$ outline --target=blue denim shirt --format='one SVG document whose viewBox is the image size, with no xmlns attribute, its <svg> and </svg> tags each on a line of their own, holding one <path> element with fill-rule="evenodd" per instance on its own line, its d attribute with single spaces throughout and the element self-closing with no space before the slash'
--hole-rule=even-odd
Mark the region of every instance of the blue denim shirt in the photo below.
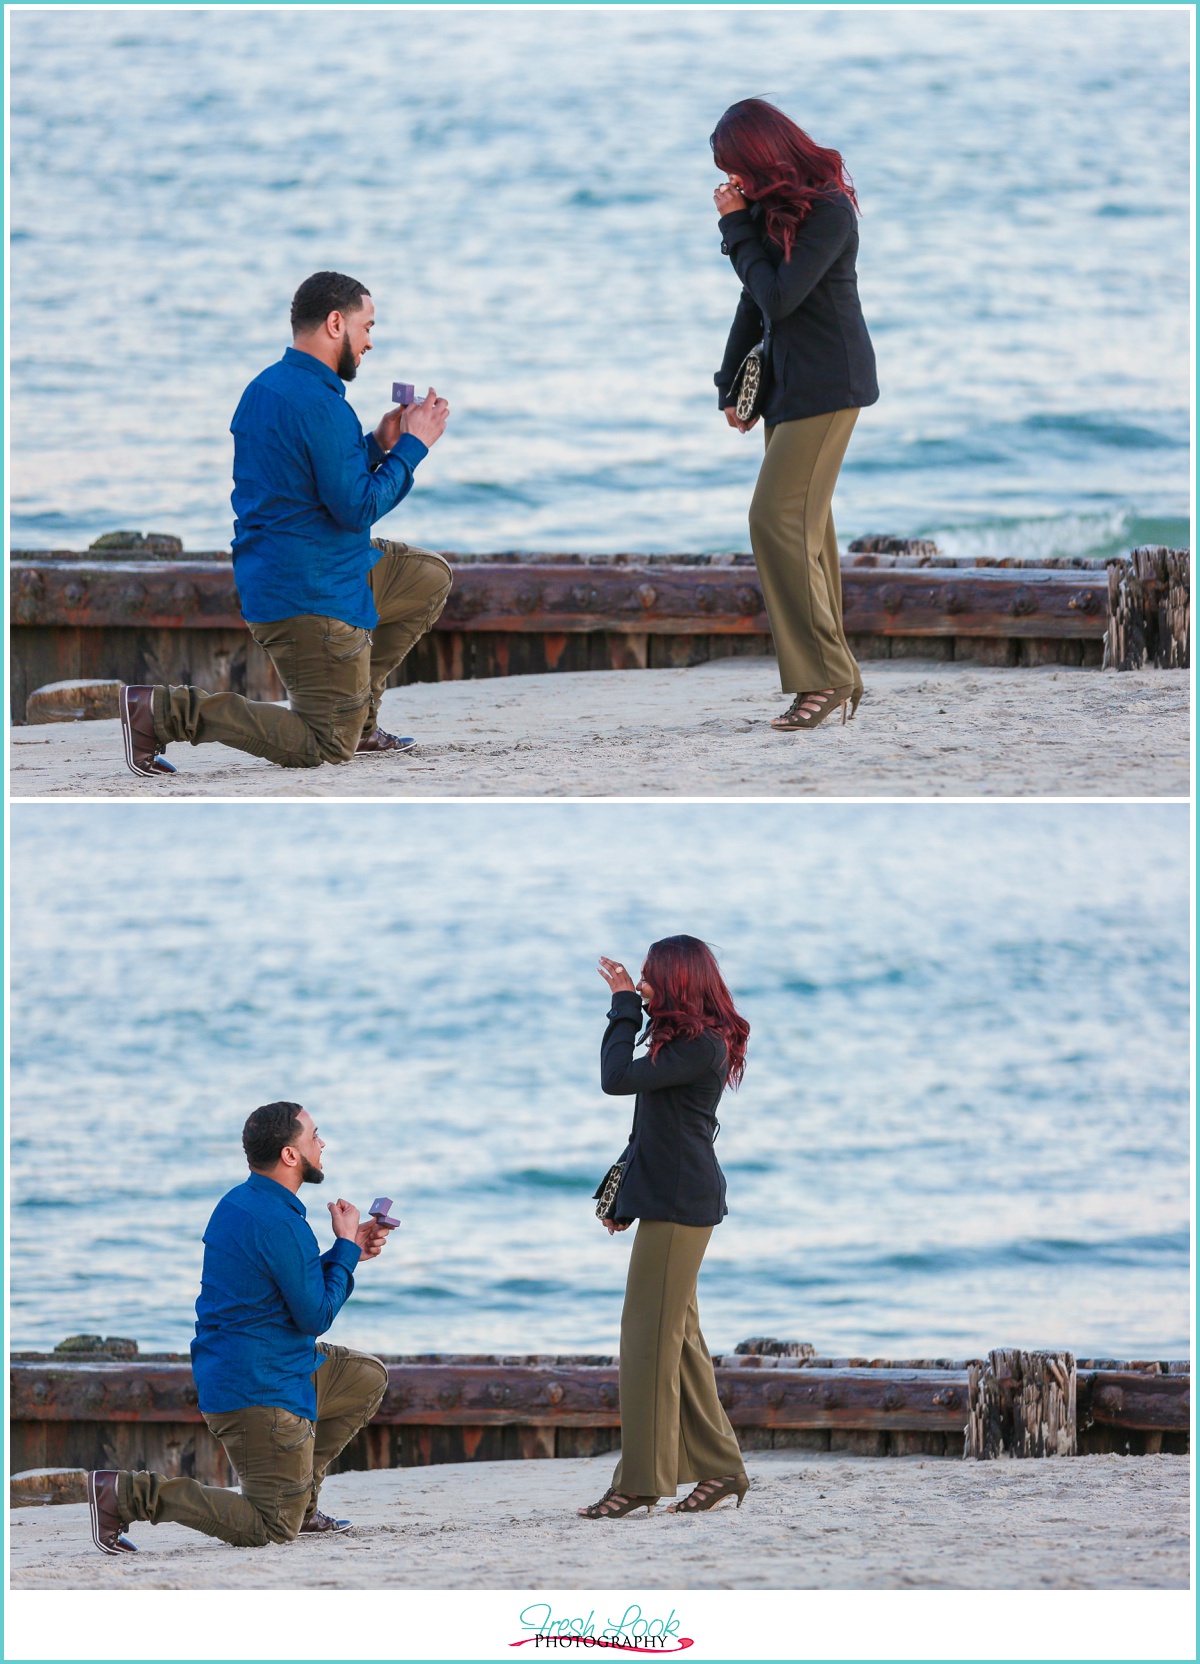
<svg viewBox="0 0 1200 1664">
<path fill-rule="evenodd" d="M 191 1345 L 193 1373 L 202 1413 L 219 1414 L 254 1405 L 277 1406 L 313 1421 L 316 1417 L 315 1369 L 325 1360 L 316 1353 L 314 1338 L 327 1331 L 353 1288 L 352 1272 L 361 1257 L 358 1244 L 341 1238 L 322 1256 L 302 1203 L 287 1187 L 264 1175 L 252 1173 L 246 1182 L 227 1193 L 216 1206 L 205 1231 L 201 1293 L 196 1303 L 196 1336 Z"/>
<path fill-rule="evenodd" d="M 264 370 L 245 390 L 234 416 L 233 563 L 243 616 L 250 623 L 272 622 L 302 614 L 332 617 L 358 628 L 372 629 L 379 619 L 366 576 L 380 555 L 370 547 L 372 525 L 396 506 L 412 488 L 415 468 L 429 451 L 422 441 L 406 433 L 386 455 L 372 435 L 365 436 L 336 373 L 312 354 L 288 347 L 281 360 Z"/>
</svg>

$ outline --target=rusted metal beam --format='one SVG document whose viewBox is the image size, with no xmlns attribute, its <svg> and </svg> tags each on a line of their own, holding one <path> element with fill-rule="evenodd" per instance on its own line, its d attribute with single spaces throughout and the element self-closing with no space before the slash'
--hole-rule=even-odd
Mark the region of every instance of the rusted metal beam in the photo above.
<svg viewBox="0 0 1200 1664">
<path fill-rule="evenodd" d="M 607 632 L 641 635 L 762 635 L 770 631 L 754 567 L 728 564 L 703 566 L 636 565 L 631 563 L 576 564 L 482 561 L 455 565 L 455 586 L 435 629 L 444 632 L 518 632 L 556 635 Z M 842 574 L 845 627 L 849 633 L 882 636 L 1102 639 L 1107 625 L 1108 581 L 1104 571 L 977 568 L 872 568 L 846 562 Z M 243 629 L 231 565 L 218 561 L 13 560 L 11 571 L 12 622 L 28 627 Z"/>
</svg>

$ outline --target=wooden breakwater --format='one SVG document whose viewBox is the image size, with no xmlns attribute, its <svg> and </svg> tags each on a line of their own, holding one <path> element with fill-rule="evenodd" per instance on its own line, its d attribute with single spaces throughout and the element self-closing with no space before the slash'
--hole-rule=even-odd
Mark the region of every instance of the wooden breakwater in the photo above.
<svg viewBox="0 0 1200 1664">
<path fill-rule="evenodd" d="M 572 670 L 679 667 L 730 655 L 770 655 L 772 644 L 754 562 L 749 554 L 502 554 L 479 556 L 444 552 L 456 579 L 445 612 L 392 679 L 397 683 Z M 284 696 L 273 667 L 244 628 L 227 550 L 185 557 L 181 548 L 124 548 L 118 543 L 85 551 L 13 551 L 10 575 L 12 712 L 19 721 L 34 690 L 66 681 L 189 684 L 266 699 Z M 1110 623 L 1110 573 L 1103 562 L 967 562 L 940 555 L 933 544 L 881 537 L 858 540 L 841 562 L 845 622 L 851 645 L 861 659 L 908 657 L 998 665 L 1066 664 L 1101 667 Z M 1162 613 L 1177 662 L 1186 663 L 1188 618 L 1175 603 L 1186 588 L 1187 553 L 1175 551 L 1174 601 Z M 1124 589 L 1125 635 L 1137 648 L 1139 611 L 1153 585 Z"/>
<path fill-rule="evenodd" d="M 756 1339 L 714 1359 L 719 1395 L 744 1449 L 791 1448 L 874 1456 L 935 1456 L 1185 1452 L 1189 1449 L 1190 1365 L 1177 1362 L 1074 1358 L 1071 1354 L 993 1352 L 980 1359 L 823 1358 L 802 1343 Z M 375 1418 L 341 1455 L 341 1470 L 483 1460 L 597 1455 L 619 1445 L 619 1385 L 616 1359 L 605 1355 L 381 1354 L 390 1374 L 387 1393 Z M 129 1356 L 125 1356 L 15 1353 L 11 1363 L 11 1472 L 143 1467 L 218 1484 L 234 1483 L 225 1454 L 200 1417 L 190 1363 L 184 1355 Z M 1069 1435 L 1058 1418 L 1053 1452 L 1034 1447 L 1012 1429 L 1037 1426 L 1048 1381 L 1070 1401 Z"/>
</svg>

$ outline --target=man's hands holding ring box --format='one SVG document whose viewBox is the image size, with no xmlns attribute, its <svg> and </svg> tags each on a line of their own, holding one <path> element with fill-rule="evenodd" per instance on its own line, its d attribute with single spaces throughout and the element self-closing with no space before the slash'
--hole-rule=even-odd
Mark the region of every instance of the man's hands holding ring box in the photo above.
<svg viewBox="0 0 1200 1664">
<path fill-rule="evenodd" d="M 432 447 L 443 434 L 449 415 L 448 401 L 436 395 L 436 390 L 431 387 L 422 401 L 402 408 L 400 430 L 414 435 L 428 447 Z"/>
<path fill-rule="evenodd" d="M 374 431 L 376 441 L 385 453 L 390 452 L 403 432 L 411 433 L 429 447 L 436 443 L 444 431 L 449 413 L 448 402 L 436 395 L 436 389 L 430 388 L 424 399 L 417 401 L 412 385 L 395 383 L 393 387 L 394 408 L 386 413 Z"/>
<path fill-rule="evenodd" d="M 367 1218 L 363 1220 L 358 1209 L 340 1197 L 336 1202 L 328 1203 L 335 1236 L 356 1242 L 360 1249 L 362 1260 L 378 1257 L 391 1231 L 398 1227 L 400 1221 L 389 1216 L 391 1199 L 379 1198 L 374 1202 Z"/>
</svg>

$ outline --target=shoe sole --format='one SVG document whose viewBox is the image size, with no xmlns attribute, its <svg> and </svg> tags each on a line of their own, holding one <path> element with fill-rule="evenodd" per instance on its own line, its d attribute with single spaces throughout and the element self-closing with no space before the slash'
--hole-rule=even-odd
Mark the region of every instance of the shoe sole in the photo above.
<svg viewBox="0 0 1200 1664">
<path fill-rule="evenodd" d="M 130 770 L 136 777 L 153 778 L 158 771 L 152 768 L 145 768 L 138 765 L 134 757 L 134 739 L 128 704 L 128 687 L 122 686 L 119 693 L 119 711 L 123 741 L 125 760 Z"/>
<path fill-rule="evenodd" d="M 95 1474 L 90 1472 L 88 1476 L 88 1489 L 89 1511 L 94 1544 L 102 1552 L 112 1555 L 122 1555 L 131 1551 L 106 1544 L 102 1539 L 99 1531 L 98 1510 L 98 1502 L 96 1494 Z"/>
</svg>

